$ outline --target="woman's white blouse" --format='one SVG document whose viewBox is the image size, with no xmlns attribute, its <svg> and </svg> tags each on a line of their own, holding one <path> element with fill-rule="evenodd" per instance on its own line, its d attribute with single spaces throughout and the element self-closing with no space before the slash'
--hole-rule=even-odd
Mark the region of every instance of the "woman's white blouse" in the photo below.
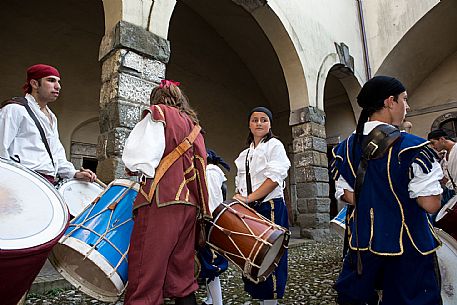
<svg viewBox="0 0 457 305">
<path fill-rule="evenodd" d="M 278 185 L 271 193 L 267 195 L 264 201 L 276 198 L 282 198 L 283 196 L 284 180 L 286 179 L 288 170 L 291 165 L 283 145 L 278 139 L 273 138 L 265 143 L 263 142 L 259 143 L 255 149 L 252 143 L 249 148 L 242 151 L 235 161 L 237 169 L 237 175 L 235 179 L 236 191 L 243 196 L 247 196 L 246 175 L 246 167 L 245 165 L 247 153 L 248 157 L 251 180 L 252 188 L 253 192 L 259 188 L 268 177 L 274 182 L 278 183 Z"/>
</svg>

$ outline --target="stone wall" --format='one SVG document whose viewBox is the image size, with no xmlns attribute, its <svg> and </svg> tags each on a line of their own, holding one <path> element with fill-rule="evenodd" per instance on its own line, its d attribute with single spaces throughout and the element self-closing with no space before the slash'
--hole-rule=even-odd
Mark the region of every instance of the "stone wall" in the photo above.
<svg viewBox="0 0 457 305">
<path fill-rule="evenodd" d="M 165 76 L 165 65 L 168 61 L 170 53 L 169 42 L 137 26 L 121 21 L 115 27 L 112 31 L 103 38 L 100 49 L 100 60 L 102 64 L 102 84 L 100 94 L 100 136 L 98 140 L 97 151 L 98 164 L 97 173 L 104 181 L 111 181 L 124 175 L 124 166 L 121 160 L 124 144 L 131 130 L 140 119 L 142 110 L 146 109 L 149 105 L 149 96 L 151 91 Z"/>
<path fill-rule="evenodd" d="M 294 159 L 293 162 L 296 185 L 297 197 L 297 206 L 298 214 L 297 221 L 301 228 L 300 235 L 305 238 L 319 239 L 323 239 L 327 237 L 329 232 L 329 208 L 330 204 L 329 193 L 328 175 L 327 147 L 325 131 L 325 113 L 314 107 L 305 107 L 292 112 L 289 123 L 292 127 Z"/>
</svg>

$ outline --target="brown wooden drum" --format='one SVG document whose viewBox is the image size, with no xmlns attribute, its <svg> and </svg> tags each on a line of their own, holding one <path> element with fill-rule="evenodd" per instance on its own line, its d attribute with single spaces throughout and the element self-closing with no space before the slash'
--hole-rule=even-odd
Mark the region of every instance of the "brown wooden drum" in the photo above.
<svg viewBox="0 0 457 305">
<path fill-rule="evenodd" d="M 227 200 L 219 205 L 213 213 L 213 218 L 209 232 L 207 242 L 211 247 L 240 268 L 244 276 L 256 283 L 264 281 L 274 270 L 287 247 L 290 235 L 288 230 L 272 222 L 244 204 L 236 200 Z"/>
</svg>

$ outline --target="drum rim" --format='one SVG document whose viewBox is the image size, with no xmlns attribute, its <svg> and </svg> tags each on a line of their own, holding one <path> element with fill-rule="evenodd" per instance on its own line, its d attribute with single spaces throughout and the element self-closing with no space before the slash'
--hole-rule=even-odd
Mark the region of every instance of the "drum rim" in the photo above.
<svg viewBox="0 0 457 305">
<path fill-rule="evenodd" d="M 441 242 L 443 242 L 443 240 L 448 244 L 452 245 L 454 247 L 456 255 L 457 257 L 457 240 L 452 237 L 452 235 L 451 235 L 444 230 L 438 227 L 434 227 L 434 230 L 436 234 L 440 239 Z"/>
<path fill-rule="evenodd" d="M 15 162 L 14 162 L 0 158 L 0 165 L 5 164 L 13 168 L 15 173 L 20 173 L 20 171 L 26 172 L 30 177 L 23 176 L 33 182 L 34 178 L 37 181 L 41 182 L 40 185 L 45 187 L 42 188 L 38 186 L 46 195 L 51 203 L 53 215 L 60 211 L 61 212 L 60 218 L 56 217 L 52 217 L 52 221 L 61 220 L 61 224 L 51 230 L 56 233 L 44 240 L 43 237 L 37 238 L 38 235 L 49 236 L 52 232 L 49 233 L 49 226 L 45 229 L 31 236 L 25 238 L 10 240 L 0 239 L 0 248 L 3 250 L 20 250 L 34 248 L 48 243 L 60 235 L 66 230 L 69 219 L 68 209 L 61 195 L 49 181 L 47 180 L 37 173 Z M 2 245 L 3 241 L 7 241 L 7 245 Z M 54 194 L 54 201 L 49 195 Z M 39 241 L 32 241 L 36 238 Z"/>
<path fill-rule="evenodd" d="M 258 269 L 256 266 L 257 272 L 256 270 L 255 278 L 260 279 L 258 280 L 263 281 L 273 272 L 277 265 L 279 261 L 288 247 L 289 237 L 290 239 L 290 233 L 286 231 L 285 230 L 284 234 L 279 234 L 274 238 L 274 242 L 271 242 L 271 244 L 274 244 L 281 236 L 285 236 L 280 246 L 280 248 L 277 254 L 269 268 L 268 268 L 261 274 L 259 274 L 261 268 L 261 264 L 256 264 L 260 267 Z M 268 251 L 263 251 L 265 252 L 262 257 L 262 261 L 264 260 L 266 255 L 267 255 Z M 278 231 L 274 231 L 272 235 Z M 261 247 L 264 248 L 266 247 Z"/>
<path fill-rule="evenodd" d="M 139 192 L 140 188 L 140 184 L 138 182 L 131 180 L 123 178 L 119 178 L 114 180 L 110 183 L 109 184 L 106 189 L 107 189 L 111 186 L 123 186 L 128 187 L 132 186 L 131 189 L 135 190 L 135 191 Z M 133 183 L 133 186 L 132 185 Z"/>
<path fill-rule="evenodd" d="M 457 195 L 455 195 L 443 206 L 441 208 L 438 212 L 436 216 L 435 221 L 438 222 L 444 218 L 444 216 L 448 214 L 447 209 L 452 209 L 455 205 L 457 202 Z"/>
<path fill-rule="evenodd" d="M 453 256 L 457 256 L 457 240 L 456 240 L 449 234 L 442 229 L 435 227 L 434 228 L 436 234 L 439 238 L 441 243 L 442 243 L 441 247 L 437 249 L 436 254 L 438 260 L 440 260 L 440 256 L 439 254 L 441 249 L 445 247 L 455 255 Z M 450 294 L 447 293 L 447 289 L 445 289 L 442 285 L 441 294 L 443 301 L 455 299 L 454 289 L 450 289 Z M 443 274 L 441 269 L 441 265 L 440 264 L 440 269 L 441 275 Z M 451 272 L 447 274 L 455 275 L 456 274 Z M 443 259 L 442 257 L 441 260 Z M 448 303 L 443 303 L 446 304 Z"/>
<path fill-rule="evenodd" d="M 58 248 L 65 246 L 81 254 L 83 259 L 87 259 L 97 266 L 102 273 L 104 273 L 107 279 L 113 284 L 114 288 L 118 290 L 118 294 L 105 293 L 107 294 L 102 294 L 95 291 L 86 286 L 82 283 L 70 272 L 66 269 L 62 263 L 55 254 L 53 249 L 51 253 L 52 260 L 50 260 L 53 265 L 66 280 L 79 289 L 90 296 L 104 302 L 113 302 L 117 300 L 122 293 L 125 287 L 125 285 L 118 273 L 105 257 L 92 247 L 78 239 L 68 236 L 64 236 L 59 242 Z"/>
<path fill-rule="evenodd" d="M 66 204 L 71 215 L 76 217 L 78 215 L 85 210 L 86 207 L 102 193 L 105 189 L 105 188 L 98 183 L 96 182 L 90 182 L 73 178 L 69 179 L 67 179 L 58 186 L 57 189 L 59 193 L 62 197 L 65 203 Z M 67 197 L 66 199 L 64 191 L 65 192 L 67 188 L 76 185 L 87 185 L 94 186 L 99 190 L 98 194 L 96 194 L 95 198 L 85 206 L 81 209 L 79 205 L 77 206 L 74 205 L 73 202 L 67 202 Z M 91 188 L 91 190 L 96 190 Z"/>
</svg>

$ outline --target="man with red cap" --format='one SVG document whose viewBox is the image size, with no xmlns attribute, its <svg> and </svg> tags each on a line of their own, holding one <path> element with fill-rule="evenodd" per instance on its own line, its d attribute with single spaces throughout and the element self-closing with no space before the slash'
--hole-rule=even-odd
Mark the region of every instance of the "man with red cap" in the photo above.
<svg viewBox="0 0 457 305">
<path fill-rule="evenodd" d="M 61 89 L 60 80 L 60 73 L 52 66 L 41 64 L 31 66 L 27 70 L 27 80 L 24 86 L 25 97 L 14 98 L 4 103 L 0 109 L 0 158 L 17 162 L 25 167 L 38 173 L 52 183 L 56 182 L 57 175 L 63 178 L 75 178 L 93 182 L 97 176 L 90 170 L 76 171 L 75 167 L 66 159 L 65 150 L 59 139 L 57 124 L 57 119 L 53 112 L 49 109 L 48 104 L 55 101 L 58 97 Z M 34 279 L 44 264 L 47 255 L 54 245 L 50 244 L 40 245 L 40 252 L 31 253 L 29 257 L 26 251 L 17 256 L 30 258 L 30 263 L 32 267 L 14 277 L 10 277 L 11 273 L 7 270 L 14 269 L 18 261 L 12 260 L 7 257 L 0 257 L 0 269 L 8 272 L 0 273 L 0 295 L 2 299 L 2 304 L 9 305 L 17 304 L 22 295 L 28 290 Z M 9 285 L 1 285 L 7 281 Z M 51 242 L 57 242 L 57 238 Z"/>
<path fill-rule="evenodd" d="M 71 162 L 67 161 L 64 148 L 59 139 L 57 124 L 57 118 L 47 105 L 58 98 L 61 88 L 59 71 L 54 67 L 43 64 L 37 64 L 27 68 L 27 80 L 23 87 L 26 98 L 21 100 L 28 105 L 35 116 L 44 133 L 44 138 L 42 137 L 38 126 L 25 107 L 19 103 L 9 101 L 0 110 L 0 158 L 15 161 L 47 178 L 51 183 L 55 183 L 57 175 L 63 178 L 75 178 L 93 182 L 96 178 L 96 174 L 87 169 L 78 172 Z"/>
</svg>

